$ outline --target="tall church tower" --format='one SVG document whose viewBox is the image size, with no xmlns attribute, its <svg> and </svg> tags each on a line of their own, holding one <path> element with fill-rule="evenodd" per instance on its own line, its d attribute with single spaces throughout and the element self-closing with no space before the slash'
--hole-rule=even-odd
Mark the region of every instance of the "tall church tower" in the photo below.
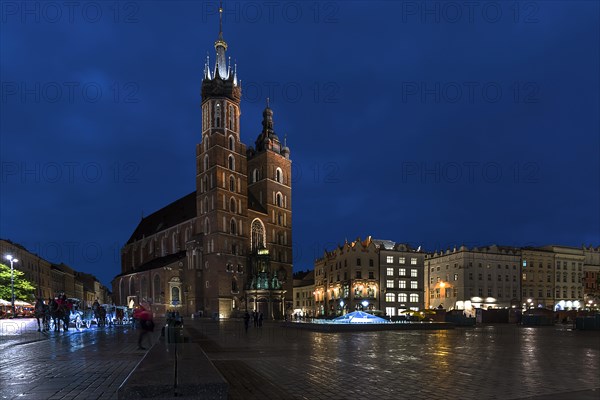
<svg viewBox="0 0 600 400">
<path fill-rule="evenodd" d="M 197 170 L 196 183 L 198 220 L 203 237 L 203 264 L 197 278 L 199 305 L 212 315 L 216 312 L 225 317 L 240 307 L 243 287 L 243 280 L 246 263 L 249 226 L 247 222 L 247 180 L 246 147 L 240 140 L 240 111 L 241 89 L 237 79 L 236 67 L 232 68 L 226 57 L 227 44 L 223 38 L 222 25 L 222 8 L 220 8 L 220 27 L 218 39 L 215 43 L 216 57 L 214 68 L 210 68 L 208 56 L 205 66 L 201 92 L 202 124 L 202 141 L 197 147 Z"/>
</svg>

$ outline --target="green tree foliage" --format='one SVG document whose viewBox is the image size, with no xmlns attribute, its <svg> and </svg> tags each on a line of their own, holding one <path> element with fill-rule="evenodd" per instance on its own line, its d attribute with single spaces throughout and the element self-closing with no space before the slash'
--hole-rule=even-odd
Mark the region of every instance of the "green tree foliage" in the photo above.
<svg viewBox="0 0 600 400">
<path fill-rule="evenodd" d="M 24 278 L 24 273 L 14 268 L 14 282 L 15 300 L 18 300 L 30 302 L 34 300 L 35 286 L 30 282 Z M 0 298 L 10 302 L 12 297 L 11 290 L 11 267 L 0 263 Z"/>
</svg>

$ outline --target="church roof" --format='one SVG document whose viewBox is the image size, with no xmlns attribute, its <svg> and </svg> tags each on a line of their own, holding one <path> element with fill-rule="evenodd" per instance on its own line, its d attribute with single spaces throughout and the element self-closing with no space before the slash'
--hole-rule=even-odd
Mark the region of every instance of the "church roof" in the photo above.
<svg viewBox="0 0 600 400">
<path fill-rule="evenodd" d="M 116 276 L 115 278 L 141 272 L 163 267 L 178 261 L 186 257 L 186 250 L 183 250 L 176 253 L 171 254 L 151 260 L 135 268 L 135 270 L 131 270 L 122 273 Z"/>
<path fill-rule="evenodd" d="M 164 230 L 196 217 L 197 216 L 196 199 L 196 193 L 195 191 L 173 202 L 159 210 L 142 219 L 126 244 L 130 244 L 145 237 L 150 236 Z"/>
</svg>

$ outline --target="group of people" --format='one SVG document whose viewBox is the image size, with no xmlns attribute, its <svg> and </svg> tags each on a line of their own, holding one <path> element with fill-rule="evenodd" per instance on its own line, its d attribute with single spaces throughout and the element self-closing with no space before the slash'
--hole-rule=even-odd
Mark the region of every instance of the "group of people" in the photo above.
<svg viewBox="0 0 600 400">
<path fill-rule="evenodd" d="M 253 311 L 251 315 L 247 310 L 244 315 L 244 322 L 245 330 L 248 331 L 248 330 L 251 318 L 253 321 L 254 327 L 262 327 L 263 321 L 263 313 L 261 312 Z"/>
</svg>

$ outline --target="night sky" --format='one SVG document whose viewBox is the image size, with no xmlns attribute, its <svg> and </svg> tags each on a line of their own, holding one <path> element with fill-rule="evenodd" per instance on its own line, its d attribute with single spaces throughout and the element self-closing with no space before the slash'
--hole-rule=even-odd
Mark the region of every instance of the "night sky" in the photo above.
<svg viewBox="0 0 600 400">
<path fill-rule="evenodd" d="M 341 242 L 371 235 L 433 250 L 456 245 L 600 245 L 599 3 L 595 1 L 473 2 L 258 2 L 224 2 L 223 32 L 242 83 L 242 141 L 252 146 L 260 130 L 265 98 L 270 96 L 277 136 L 286 137 L 293 162 L 293 236 L 295 270 L 312 268 L 314 259 Z M 120 250 L 142 217 L 195 190 L 195 146 L 201 140 L 200 86 L 207 53 L 214 64 L 214 43 L 218 34 L 217 2 L 168 1 L 97 2 L 4 2 L 0 3 L 1 198 L 0 237 L 20 243 L 52 262 L 64 262 L 75 269 L 95 274 L 106 286 L 120 271 Z"/>
</svg>

